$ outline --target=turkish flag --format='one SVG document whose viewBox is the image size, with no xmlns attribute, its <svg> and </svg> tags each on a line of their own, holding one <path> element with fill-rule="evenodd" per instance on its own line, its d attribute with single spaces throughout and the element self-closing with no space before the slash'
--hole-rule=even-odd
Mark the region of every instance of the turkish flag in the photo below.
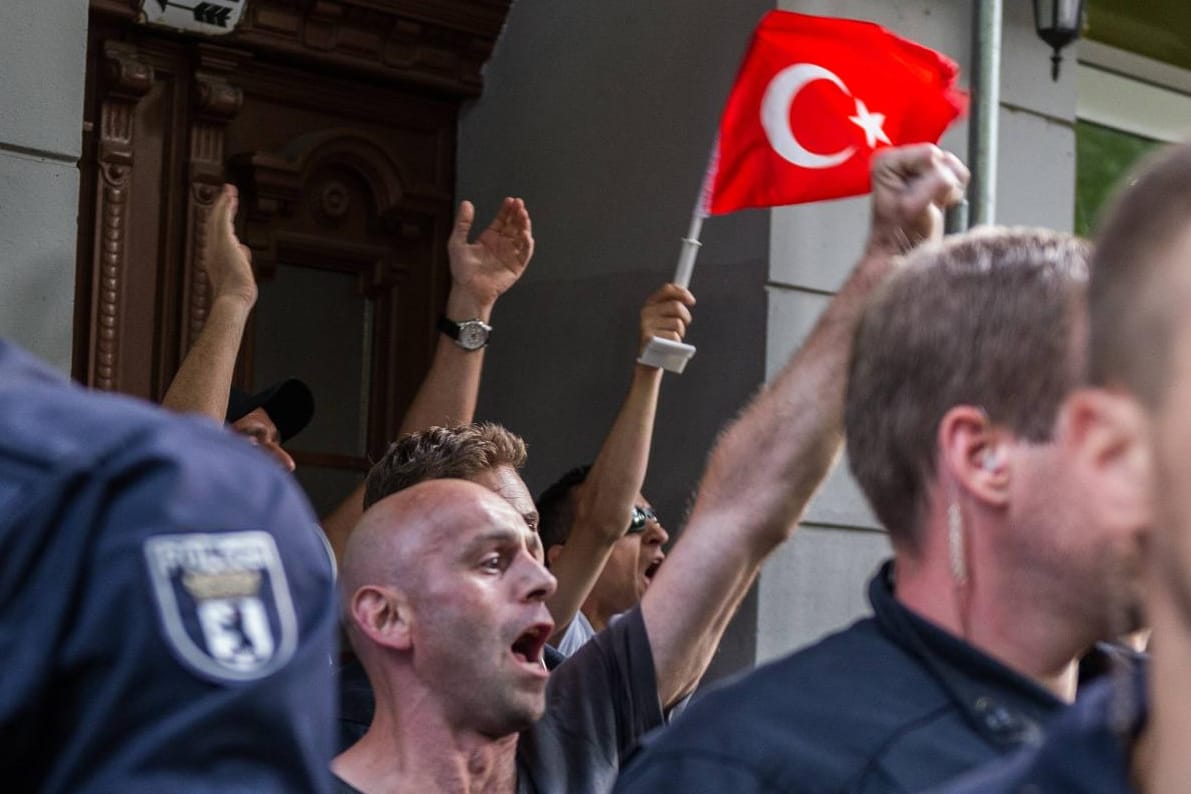
<svg viewBox="0 0 1191 794">
<path fill-rule="evenodd" d="M 771 10 L 757 28 L 724 111 L 702 202 L 703 214 L 719 214 L 744 208 L 792 204 L 863 194 L 869 191 L 869 161 L 873 151 L 884 146 L 937 141 L 952 121 L 966 110 L 968 96 L 954 86 L 959 67 L 944 55 L 897 36 L 873 23 Z"/>
</svg>

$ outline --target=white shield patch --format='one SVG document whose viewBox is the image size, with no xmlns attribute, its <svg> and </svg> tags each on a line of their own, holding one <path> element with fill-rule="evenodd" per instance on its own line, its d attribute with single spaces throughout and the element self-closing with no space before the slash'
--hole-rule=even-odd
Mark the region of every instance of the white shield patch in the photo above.
<svg viewBox="0 0 1191 794">
<path fill-rule="evenodd" d="M 220 680 L 241 681 L 264 677 L 288 662 L 297 646 L 297 623 L 291 597 L 273 536 L 261 530 L 212 534 L 204 533 L 158 535 L 145 541 L 144 551 L 156 601 L 167 639 L 182 661 L 203 676 Z"/>
</svg>

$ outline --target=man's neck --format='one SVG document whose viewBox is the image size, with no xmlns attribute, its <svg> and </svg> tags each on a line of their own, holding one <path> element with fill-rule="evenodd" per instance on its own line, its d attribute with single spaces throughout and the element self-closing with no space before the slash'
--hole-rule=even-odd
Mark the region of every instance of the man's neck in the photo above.
<svg viewBox="0 0 1191 794">
<path fill-rule="evenodd" d="M 1075 693 L 1078 657 L 1091 645 L 1088 640 L 1070 629 L 1062 618 L 1049 613 L 1043 604 L 1023 602 L 1023 594 L 1003 585 L 994 578 L 975 572 L 963 583 L 957 583 L 947 564 L 914 559 L 899 553 L 895 568 L 895 594 L 899 602 L 920 616 L 956 636 L 1015 671 L 1031 679 L 1065 702 L 1073 701 Z"/>
<path fill-rule="evenodd" d="M 517 733 L 496 740 L 473 732 L 453 730 L 433 708 L 420 708 L 416 698 L 403 703 L 405 713 L 401 718 L 382 706 L 378 696 L 376 715 L 367 733 L 357 743 L 333 760 L 332 769 L 339 777 L 366 794 L 420 794 L 429 790 L 446 794 L 513 794 L 516 789 L 516 765 Z"/>
</svg>

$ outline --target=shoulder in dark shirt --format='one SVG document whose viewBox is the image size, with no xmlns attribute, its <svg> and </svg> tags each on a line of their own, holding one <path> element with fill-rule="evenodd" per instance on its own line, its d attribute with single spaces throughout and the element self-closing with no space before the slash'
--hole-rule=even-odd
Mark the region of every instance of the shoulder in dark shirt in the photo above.
<svg viewBox="0 0 1191 794">
<path fill-rule="evenodd" d="M 671 727 L 650 736 L 625 770 L 615 790 L 628 794 L 731 792 L 912 792 L 934 785 L 998 757 L 1041 733 L 1039 723 L 1052 717 L 1063 705 L 1039 686 L 910 612 L 893 598 L 891 570 L 886 565 L 869 586 L 874 615 L 806 649 L 762 667 L 699 698 Z"/>
</svg>

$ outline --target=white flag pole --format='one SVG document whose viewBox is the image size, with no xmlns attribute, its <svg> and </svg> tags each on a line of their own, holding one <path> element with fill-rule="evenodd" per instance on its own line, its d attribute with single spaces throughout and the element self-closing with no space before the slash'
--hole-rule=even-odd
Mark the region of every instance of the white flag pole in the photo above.
<svg viewBox="0 0 1191 794">
<path fill-rule="evenodd" d="M 698 251 L 702 244 L 699 239 L 703 220 L 709 203 L 709 193 L 717 164 L 718 138 L 713 147 L 712 159 L 706 171 L 698 202 L 692 216 L 687 235 L 682 240 L 682 246 L 673 281 L 678 286 L 689 288 Z M 662 368 L 673 373 L 681 373 L 697 350 L 693 345 L 652 336 L 637 360 L 641 364 Z"/>
<path fill-rule="evenodd" d="M 699 239 L 703 220 L 701 209 L 697 209 L 692 217 L 689 229 L 686 237 L 682 238 L 682 247 L 673 283 L 688 289 L 693 272 L 694 264 L 699 249 L 702 245 Z"/>
</svg>

